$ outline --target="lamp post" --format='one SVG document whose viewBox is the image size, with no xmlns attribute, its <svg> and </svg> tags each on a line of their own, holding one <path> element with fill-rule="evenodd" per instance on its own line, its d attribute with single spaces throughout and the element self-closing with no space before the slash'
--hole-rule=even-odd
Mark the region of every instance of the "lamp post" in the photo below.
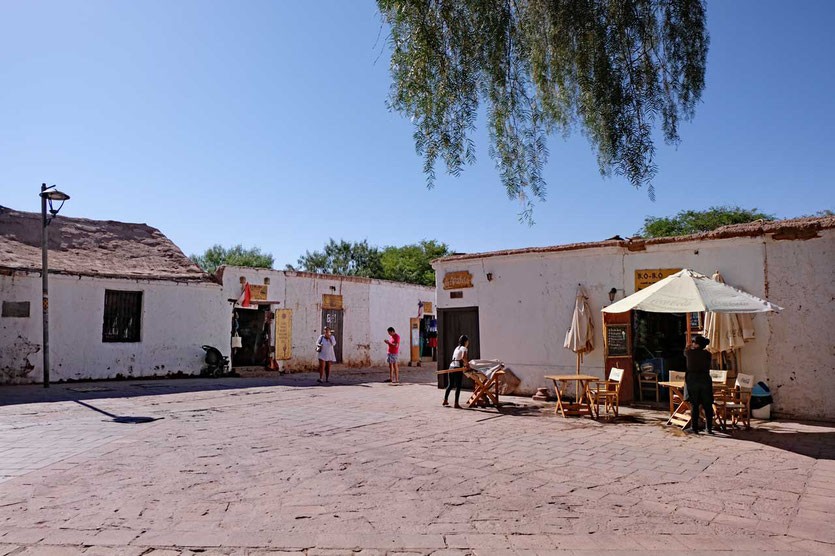
<svg viewBox="0 0 835 556">
<path fill-rule="evenodd" d="M 56 189 L 55 185 L 47 187 L 46 183 L 41 185 L 41 191 L 42 235 L 42 299 L 43 321 L 43 380 L 44 388 L 49 388 L 49 331 L 48 310 L 49 306 L 48 297 L 48 262 L 47 227 L 59 212 L 65 202 L 70 196 Z M 56 210 L 53 206 L 53 200 L 62 202 Z M 47 203 L 51 217 L 47 219 Z"/>
</svg>

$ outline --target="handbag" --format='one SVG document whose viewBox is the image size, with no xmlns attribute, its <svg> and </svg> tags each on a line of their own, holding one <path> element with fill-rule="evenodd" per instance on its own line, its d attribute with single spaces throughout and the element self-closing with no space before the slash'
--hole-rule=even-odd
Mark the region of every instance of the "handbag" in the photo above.
<svg viewBox="0 0 835 556">
<path fill-rule="evenodd" d="M 320 335 L 319 341 L 318 339 L 317 344 L 315 350 L 318 353 L 320 353 L 322 349 L 322 343 L 321 343 L 323 338 Z"/>
<path fill-rule="evenodd" d="M 231 342 L 231 346 L 233 349 L 236 348 L 241 348 L 242 346 L 242 340 L 240 336 L 236 333 L 232 336 Z"/>
</svg>

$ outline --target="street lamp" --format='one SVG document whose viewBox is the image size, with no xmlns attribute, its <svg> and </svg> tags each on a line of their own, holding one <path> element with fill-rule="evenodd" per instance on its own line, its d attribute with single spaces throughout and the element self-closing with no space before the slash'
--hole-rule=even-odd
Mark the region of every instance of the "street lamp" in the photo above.
<svg viewBox="0 0 835 556">
<path fill-rule="evenodd" d="M 47 187 L 46 183 L 41 185 L 41 191 L 42 235 L 42 297 L 43 319 L 43 381 L 45 389 L 49 387 L 49 338 L 48 315 L 48 290 L 47 227 L 57 215 L 64 203 L 70 196 L 56 189 L 55 185 Z M 56 210 L 53 205 L 54 200 L 62 202 Z M 51 217 L 47 219 L 47 203 Z"/>
</svg>

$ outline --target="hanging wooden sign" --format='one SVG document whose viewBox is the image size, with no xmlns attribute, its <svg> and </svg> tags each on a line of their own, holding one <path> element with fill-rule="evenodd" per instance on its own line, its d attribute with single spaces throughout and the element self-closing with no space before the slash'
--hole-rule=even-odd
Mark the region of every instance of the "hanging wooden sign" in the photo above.
<svg viewBox="0 0 835 556">
<path fill-rule="evenodd" d="M 667 277 L 680 271 L 682 269 L 678 268 L 671 269 L 644 269 L 635 271 L 635 291 L 638 291 L 656 283 L 657 282 Z"/>
<path fill-rule="evenodd" d="M 275 314 L 275 360 L 289 360 L 292 356 L 292 309 L 276 309 Z"/>
<path fill-rule="evenodd" d="M 432 302 L 423 302 L 423 310 L 424 314 L 430 314 L 434 313 L 433 309 L 433 305 Z"/>
<path fill-rule="evenodd" d="M 268 297 L 268 285 L 256 285 L 250 284 L 250 298 L 252 302 L 261 301 L 267 301 Z"/>
<path fill-rule="evenodd" d="M 469 288 L 473 288 L 472 275 L 469 271 L 455 271 L 446 273 L 443 279 L 443 286 L 445 290 Z"/>
<path fill-rule="evenodd" d="M 322 299 L 322 309 L 339 310 L 343 309 L 343 300 L 342 295 L 332 294 L 323 294 Z"/>
</svg>

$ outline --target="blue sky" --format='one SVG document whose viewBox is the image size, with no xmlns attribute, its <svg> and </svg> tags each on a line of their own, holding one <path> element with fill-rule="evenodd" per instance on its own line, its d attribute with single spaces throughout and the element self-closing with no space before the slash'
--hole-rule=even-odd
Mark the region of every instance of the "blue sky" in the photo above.
<svg viewBox="0 0 835 556">
<path fill-rule="evenodd" d="M 693 122 L 681 126 L 682 143 L 677 148 L 658 144 L 657 201 L 618 178 L 600 178 L 592 151 L 582 136 L 551 138 L 547 201 L 536 206 L 534 227 L 517 223 L 518 204 L 506 198 L 489 155 L 486 133 L 477 133 L 478 162 L 456 179 L 439 171 L 436 189 L 427 190 L 407 119 L 387 111 L 388 55 L 375 4 L 370 0 L 293 2 L 127 1 L 46 2 L 5 0 L 0 8 L 0 203 L 21 210 L 39 210 L 37 194 L 40 182 L 54 183 L 73 196 L 61 214 L 147 223 L 159 228 L 189 254 L 215 244 L 257 246 L 274 254 L 278 268 L 335 237 L 386 245 L 436 238 L 463 252 L 597 240 L 638 231 L 645 215 L 662 215 L 719 204 L 736 204 L 790 217 L 835 207 L 835 75 L 833 71 L 835 2 L 711 1 L 707 7 L 711 39 L 706 90 Z"/>
</svg>

